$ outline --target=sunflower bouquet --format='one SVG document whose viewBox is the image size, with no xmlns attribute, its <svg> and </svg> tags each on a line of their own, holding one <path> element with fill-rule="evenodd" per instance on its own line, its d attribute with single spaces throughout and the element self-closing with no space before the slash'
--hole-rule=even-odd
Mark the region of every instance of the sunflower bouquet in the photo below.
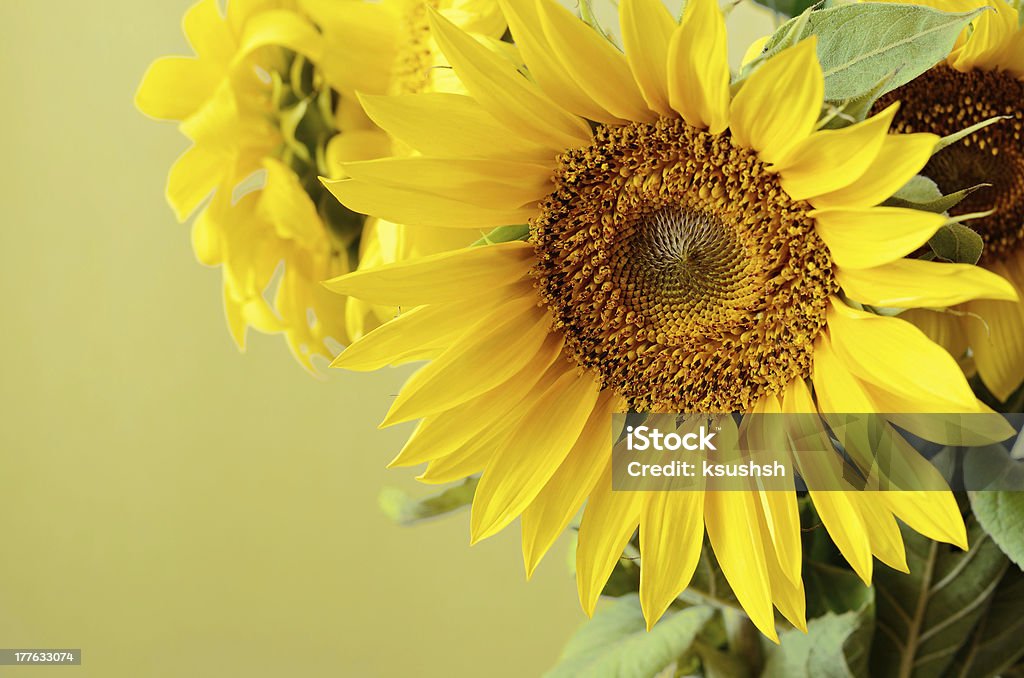
<svg viewBox="0 0 1024 678">
<path fill-rule="evenodd" d="M 471 504 L 471 541 L 486 539 L 519 520 L 527 577 L 566 531 L 577 539 L 573 564 L 583 610 L 593 618 L 570 641 L 551 676 L 1024 676 L 1024 646 L 1017 641 L 1024 598 L 1024 498 L 1019 462 L 1024 392 L 1024 35 L 1020 8 L 1003 0 L 833 3 L 772 8 L 793 15 L 730 68 L 724 11 L 715 0 L 692 0 L 671 9 L 659 0 L 619 0 L 616 20 L 600 20 L 593 6 L 568 7 L 553 0 L 229 0 L 225 12 L 203 0 L 184 19 L 196 55 L 155 61 L 137 92 L 137 106 L 154 117 L 177 120 L 193 145 L 171 168 L 167 196 L 180 220 L 193 215 L 194 250 L 204 264 L 222 266 L 228 327 L 241 347 L 247 327 L 285 334 L 294 355 L 311 370 L 318 355 L 357 372 L 421 362 L 390 406 L 382 425 L 418 422 L 391 466 L 425 466 L 419 481 L 448 487 L 423 500 L 386 490 L 381 506 L 401 522 L 415 522 Z M 814 421 L 814 436 L 876 484 L 826 483 L 790 431 L 771 440 L 800 467 L 800 485 L 628 490 L 617 485 L 613 450 L 633 424 L 669 413 L 679 425 L 697 415 L 750 439 L 759 421 Z M 834 418 L 878 414 L 865 441 L 870 456 L 896 449 L 905 466 L 899 486 L 881 486 Z M 949 422 L 984 422 L 969 431 L 951 430 Z"/>
</svg>

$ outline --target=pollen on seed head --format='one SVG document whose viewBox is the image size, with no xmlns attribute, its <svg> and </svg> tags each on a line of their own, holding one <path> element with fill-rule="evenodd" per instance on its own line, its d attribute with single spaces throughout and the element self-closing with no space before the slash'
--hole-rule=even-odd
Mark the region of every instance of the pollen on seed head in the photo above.
<svg viewBox="0 0 1024 678">
<path fill-rule="evenodd" d="M 733 412 L 747 409 L 765 394 L 779 394 L 791 380 L 810 376 L 812 343 L 824 326 L 828 297 L 836 291 L 829 252 L 816 233 L 806 203 L 791 200 L 753 151 L 733 145 L 728 135 L 709 135 L 678 120 L 598 127 L 592 145 L 562 154 L 554 179 L 555 187 L 530 225 L 538 262 L 532 273 L 575 362 L 598 372 L 604 386 L 621 394 L 636 410 Z"/>
<path fill-rule="evenodd" d="M 1006 259 L 1024 245 L 1024 144 L 1020 139 L 1024 126 L 1024 83 L 1007 72 L 974 70 L 964 73 L 940 64 L 908 84 L 886 95 L 875 104 L 874 110 L 879 110 L 898 100 L 903 102 L 892 127 L 897 132 L 926 131 L 945 136 L 997 116 L 1010 116 L 1010 119 L 999 121 L 946 148 L 934 156 L 921 172 L 934 180 L 943 193 L 948 194 L 983 183 L 992 185 L 974 192 L 949 212 L 954 215 L 993 211 L 991 215 L 970 221 L 970 226 L 979 232 L 985 243 L 982 263 Z"/>
</svg>

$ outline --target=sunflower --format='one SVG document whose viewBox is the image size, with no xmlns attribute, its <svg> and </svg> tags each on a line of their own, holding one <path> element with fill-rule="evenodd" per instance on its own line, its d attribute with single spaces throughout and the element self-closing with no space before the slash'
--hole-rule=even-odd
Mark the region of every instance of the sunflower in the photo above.
<svg viewBox="0 0 1024 678">
<path fill-rule="evenodd" d="M 421 480 L 439 484 L 482 472 L 470 516 L 473 542 L 489 537 L 520 517 L 526 570 L 529 574 L 586 501 L 577 547 L 577 579 L 582 606 L 591 614 L 604 584 L 638 527 L 641 556 L 640 599 L 651 625 L 690 582 L 706 535 L 737 597 L 761 632 L 776 639 L 773 605 L 796 626 L 805 628 L 799 521 L 795 492 L 612 492 L 608 439 L 610 414 L 627 410 L 693 412 L 978 412 L 980 406 L 953 358 L 906 320 L 869 313 L 864 307 L 942 307 L 976 298 L 1014 299 L 1009 283 L 979 267 L 906 259 L 946 221 L 945 216 L 879 205 L 924 166 L 939 138 L 931 134 L 887 135 L 896 106 L 843 130 L 815 130 L 823 102 L 823 77 L 812 38 L 767 59 L 731 94 L 723 18 L 714 0 L 690 0 L 678 25 L 658 0 L 622 0 L 620 9 L 624 54 L 552 0 L 503 0 L 502 7 L 530 77 L 511 60 L 432 13 L 432 33 L 469 94 L 363 99 L 367 112 L 379 125 L 423 155 L 346 164 L 347 179 L 324 183 L 348 208 L 408 224 L 483 229 L 529 222 L 528 239 L 466 248 L 349 274 L 327 283 L 332 290 L 380 304 L 400 305 L 406 311 L 345 349 L 335 364 L 358 371 L 429 358 L 401 389 L 382 425 L 421 419 L 392 466 L 428 464 Z M 966 547 L 965 528 L 951 493 L 810 492 L 822 522 L 852 567 L 869 582 L 874 555 L 894 568 L 907 569 L 896 517 L 932 538 Z"/>
<path fill-rule="evenodd" d="M 984 184 L 990 185 L 971 194 L 950 212 L 955 215 L 989 213 L 967 223 L 979 233 L 985 245 L 979 264 L 1011 281 L 1019 295 L 1024 288 L 1024 79 L 1024 35 L 1017 9 L 1003 0 L 981 1 L 964 0 L 921 2 L 946 11 L 966 11 L 987 7 L 961 35 L 947 59 L 911 82 L 880 99 L 879 106 L 903 102 L 892 128 L 899 132 L 929 131 L 947 135 L 997 116 L 1007 117 L 936 154 L 921 173 L 933 179 L 945 194 Z M 1024 379 L 1024 304 L 974 299 L 958 307 L 956 315 L 915 310 L 909 316 L 936 340 L 942 342 L 957 356 L 970 347 L 977 373 L 988 390 L 1000 401 L 1006 401 Z"/>
<path fill-rule="evenodd" d="M 363 113 L 355 94 L 427 90 L 446 78 L 433 75 L 432 46 L 422 27 L 427 6 L 440 7 L 466 28 L 500 35 L 505 29 L 496 4 L 485 0 L 456 1 L 390 0 L 381 4 L 353 0 L 231 0 L 223 17 L 215 0 L 203 0 L 186 12 L 183 28 L 197 56 L 159 58 L 146 72 L 135 99 L 139 109 L 153 117 L 181 121 L 181 131 L 194 143 L 171 168 L 166 195 L 181 222 L 205 206 L 194 221 L 193 240 L 197 257 L 207 265 L 223 265 L 226 316 L 234 339 L 244 349 L 247 328 L 284 333 L 294 356 L 310 369 L 313 355 L 334 356 L 328 339 L 345 343 L 394 314 L 392 310 L 347 301 L 324 291 L 319 282 L 354 269 L 362 257 L 376 264 L 468 243 L 463 233 L 456 243 L 451 232 L 408 234 L 399 225 L 384 225 L 344 208 L 327 194 L 318 176 L 341 177 L 341 162 L 386 156 L 394 152 L 392 141 Z M 272 304 L 265 297 L 276 287 Z"/>
</svg>

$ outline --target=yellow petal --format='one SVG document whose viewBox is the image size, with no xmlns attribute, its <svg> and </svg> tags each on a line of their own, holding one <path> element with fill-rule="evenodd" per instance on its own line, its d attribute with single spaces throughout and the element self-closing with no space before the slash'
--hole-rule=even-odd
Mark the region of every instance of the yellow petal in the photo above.
<svg viewBox="0 0 1024 678">
<path fill-rule="evenodd" d="M 536 308 L 534 299 L 528 297 L 513 300 L 485 316 L 459 340 L 438 357 L 419 370 L 406 382 L 381 425 L 387 426 L 436 413 L 468 401 L 502 384 L 532 360 L 541 348 L 550 330 L 551 320 L 547 313 Z M 509 337 L 516 337 L 516 341 L 509 341 Z"/>
<path fill-rule="evenodd" d="M 534 260 L 533 248 L 522 240 L 445 252 L 413 260 L 398 262 L 367 270 L 360 270 L 326 281 L 325 286 L 334 292 L 368 300 L 379 304 L 410 307 L 431 303 L 439 303 L 471 298 L 484 294 L 494 294 L 498 288 L 518 282 L 527 272 Z"/>
<path fill-rule="evenodd" d="M 527 204 L 533 204 L 552 190 L 551 172 L 547 167 L 512 161 L 487 159 L 413 157 L 409 158 L 391 158 L 344 164 L 344 171 L 353 179 L 378 186 L 417 191 L 437 197 L 468 202 L 482 207 L 503 210 L 515 210 Z"/>
<path fill-rule="evenodd" d="M 912 323 L 916 326 L 934 342 L 942 346 L 955 358 L 959 359 L 965 356 L 968 346 L 968 340 L 965 322 L 970 322 L 970 318 L 962 318 L 959 313 L 952 313 L 937 309 L 909 309 L 899 315 L 899 317 Z M 997 306 L 1009 305 L 1002 302 L 997 302 Z M 976 354 L 979 350 L 976 344 L 973 348 Z"/>
<path fill-rule="evenodd" d="M 638 525 L 641 513 L 651 493 L 627 491 L 612 491 L 612 467 L 610 459 L 606 468 L 590 496 L 580 525 L 576 556 L 576 571 L 578 591 L 582 607 L 588 616 L 592 616 L 597 601 L 611 573 Z"/>
<path fill-rule="evenodd" d="M 794 491 L 762 490 L 757 493 L 765 525 L 766 533 L 776 552 L 780 570 L 794 585 L 801 580 L 802 552 L 799 511 Z"/>
<path fill-rule="evenodd" d="M 221 182 L 227 169 L 227 159 L 223 153 L 203 145 L 195 144 L 175 161 L 169 172 L 165 194 L 179 221 L 184 222 L 214 190 Z"/>
<path fill-rule="evenodd" d="M 987 4 L 988 11 L 982 12 L 972 23 L 973 30 L 967 40 L 951 59 L 952 68 L 965 72 L 975 69 L 986 70 L 997 68 L 1003 65 L 1003 56 L 1012 36 L 1020 30 L 1017 11 L 1003 0 L 993 0 Z"/>
<path fill-rule="evenodd" d="M 623 0 L 620 4 L 620 20 L 626 57 L 634 78 L 649 108 L 665 117 L 674 117 L 672 108 L 669 102 L 669 86 L 668 63 L 669 45 L 675 26 L 675 22 L 665 6 L 658 0 Z"/>
<path fill-rule="evenodd" d="M 531 76 L 551 99 L 564 109 L 588 119 L 608 123 L 620 122 L 617 117 L 611 115 L 597 104 L 581 89 L 579 84 L 566 70 L 554 52 L 543 31 L 535 0 L 501 0 L 501 4 L 513 35 Z"/>
<path fill-rule="evenodd" d="M 868 208 L 845 208 L 817 209 L 811 212 L 815 220 L 817 232 L 828 246 L 834 262 L 844 269 L 857 269 L 874 267 L 894 261 L 916 250 L 928 241 L 948 219 L 945 215 L 918 210 L 893 207 L 872 207 Z"/>
<path fill-rule="evenodd" d="M 820 410 L 824 413 L 867 413 L 875 411 L 873 404 L 857 380 L 834 350 L 828 333 L 822 333 L 816 341 L 814 352 L 812 379 Z"/>
<path fill-rule="evenodd" d="M 609 439 L 611 414 L 620 407 L 619 399 L 607 391 L 602 393 L 580 436 L 565 459 L 533 501 L 522 513 L 522 545 L 527 577 L 531 576 L 540 561 L 559 535 L 563 532 L 586 498 L 590 494 L 608 463 Z"/>
<path fill-rule="evenodd" d="M 258 213 L 274 226 L 277 235 L 283 240 L 293 240 L 310 250 L 316 250 L 324 246 L 326 239 L 325 227 L 312 200 L 300 183 L 298 176 L 287 166 L 274 158 L 268 158 L 263 162 L 267 174 L 264 188 L 260 191 Z"/>
<path fill-rule="evenodd" d="M 364 95 L 359 98 L 371 119 L 390 134 L 425 155 L 441 157 L 488 157 L 518 159 L 528 162 L 554 164 L 555 152 L 512 133 L 470 96 L 445 93 L 426 93 L 411 95 L 381 96 Z"/>
<path fill-rule="evenodd" d="M 859 511 L 850 496 L 852 492 L 841 490 L 821 490 L 812 488 L 828 486 L 829 481 L 834 481 L 840 486 L 837 458 L 831 455 L 824 456 L 818 455 L 811 461 L 794 451 L 800 472 L 808 479 L 810 496 L 820 518 L 840 551 L 858 574 L 866 583 L 870 583 L 872 571 L 872 558 L 869 540 Z M 790 382 L 783 395 L 783 412 L 787 414 L 804 414 L 817 412 L 817 408 L 804 381 L 799 379 Z"/>
<path fill-rule="evenodd" d="M 323 38 L 313 25 L 295 12 L 281 9 L 262 12 L 252 17 L 247 21 L 233 65 L 240 66 L 250 54 L 264 47 L 286 48 L 303 55 L 312 61 L 316 62 L 321 60 L 323 51 Z"/>
<path fill-rule="evenodd" d="M 965 309 L 978 316 L 965 319 L 966 327 L 979 375 L 986 386 L 1001 402 L 1007 400 L 1024 379 L 1024 302 L 1014 303 L 976 300 L 969 303 Z M 1018 254 L 1004 263 L 995 263 L 990 266 L 995 272 L 1004 276 L 1013 283 L 1019 295 L 1024 287 L 1024 257 Z"/>
<path fill-rule="evenodd" d="M 773 603 L 786 619 L 797 628 L 806 632 L 806 597 L 801 573 L 802 559 L 798 550 L 795 560 L 795 564 L 776 547 L 772 549 L 770 545 L 774 543 L 768 523 L 768 517 L 763 512 L 757 521 L 760 527 L 762 543 L 766 544 L 770 553 L 766 554 L 766 561 L 769 580 L 771 583 Z M 795 494 L 791 492 L 783 493 L 779 492 L 775 494 L 787 494 L 795 500 Z M 799 539 L 799 523 L 797 523 L 797 535 Z M 795 577 L 790 571 L 796 569 Z"/>
<path fill-rule="evenodd" d="M 974 299 L 987 299 L 1013 301 L 1018 299 L 1016 291 L 1007 280 L 983 268 L 967 264 L 945 263 L 912 259 L 903 259 L 873 268 L 862 270 L 840 268 L 835 271 L 836 280 L 849 297 L 861 303 L 875 306 L 901 308 L 946 307 Z"/>
<path fill-rule="evenodd" d="M 965 550 L 969 547 L 965 525 L 954 495 L 950 492 L 936 491 L 894 492 L 878 492 L 881 503 L 914 530 L 932 539 L 953 544 Z"/>
<path fill-rule="evenodd" d="M 730 82 L 727 40 L 724 19 L 715 0 L 690 0 L 686 5 L 680 24 L 672 35 L 668 51 L 668 83 L 671 106 L 689 123 L 695 127 L 706 128 L 713 134 L 718 134 L 729 126 Z"/>
<path fill-rule="evenodd" d="M 193 249 L 199 262 L 207 266 L 215 266 L 221 263 L 223 254 L 221 244 L 222 238 L 219 226 L 208 208 L 199 213 L 193 223 L 192 230 L 192 239 Z"/>
<path fill-rule="evenodd" d="M 890 493 L 882 492 L 862 491 L 858 494 L 850 497 L 856 497 L 856 502 L 867 530 L 872 551 L 877 558 L 890 567 L 904 573 L 909 572 L 904 544 L 899 527 L 891 512 L 887 509 L 884 495 Z"/>
<path fill-rule="evenodd" d="M 841 129 L 817 131 L 798 143 L 782 158 L 776 161 L 782 185 L 788 195 L 797 200 L 808 199 L 843 188 L 855 183 L 876 161 L 884 144 L 892 120 L 899 106 L 898 101 L 881 112 L 863 121 Z"/>
<path fill-rule="evenodd" d="M 777 642 L 778 638 L 775 629 L 771 589 L 768 573 L 765 549 L 757 519 L 759 508 L 753 492 L 739 491 L 712 491 L 705 492 L 704 505 L 704 515 L 708 536 L 719 564 L 734 593 L 753 623 L 765 636 Z"/>
<path fill-rule="evenodd" d="M 482 471 L 493 456 L 495 448 L 501 444 L 521 421 L 521 416 L 513 415 L 487 429 L 483 430 L 450 454 L 432 460 L 417 480 L 429 484 L 438 484 L 451 483 Z"/>
<path fill-rule="evenodd" d="M 900 395 L 910 403 L 919 403 L 918 407 L 887 411 L 948 412 L 977 412 L 974 395 L 955 360 L 943 349 L 929 340 L 921 331 L 909 323 L 897 318 L 880 316 L 853 309 L 833 298 L 827 321 L 832 344 L 846 366 L 862 380 L 875 385 L 878 390 Z"/>
<path fill-rule="evenodd" d="M 383 2 L 358 2 L 331 0 L 301 0 L 300 5 L 303 12 L 319 26 L 323 34 L 323 52 L 318 66 L 329 83 L 343 93 L 343 99 L 358 92 L 377 94 L 385 94 L 391 82 L 391 67 L 394 61 L 401 27 L 397 3 Z"/>
<path fill-rule="evenodd" d="M 394 222 L 422 226 L 450 228 L 466 228 L 477 229 L 525 223 L 538 212 L 534 206 L 515 209 L 494 209 L 477 205 L 463 200 L 440 197 L 416 190 L 395 188 L 348 179 L 334 181 L 322 179 L 322 183 L 343 205 L 356 212 L 375 216 Z"/>
<path fill-rule="evenodd" d="M 543 488 L 576 443 L 597 402 L 600 387 L 588 371 L 580 375 L 573 371 L 567 373 L 539 397 L 524 417 L 524 423 L 517 427 L 487 465 L 474 496 L 471 519 L 471 535 L 474 543 L 497 533 L 518 516 Z"/>
<path fill-rule="evenodd" d="M 336 135 L 327 143 L 326 156 L 329 178 L 338 178 L 342 176 L 342 164 L 370 160 L 390 156 L 392 149 L 391 140 L 379 130 L 352 130 Z"/>
<path fill-rule="evenodd" d="M 812 489 L 809 493 L 815 508 L 822 522 L 835 544 L 857 574 L 866 584 L 870 585 L 873 571 L 873 560 L 867 525 L 856 503 L 857 491 L 825 491 Z"/>
<path fill-rule="evenodd" d="M 657 117 L 647 106 L 623 54 L 596 31 L 553 0 L 537 0 L 537 7 L 542 26 L 551 48 L 561 62 L 563 67 L 576 81 L 589 98 L 611 115 L 624 121 L 653 121 Z"/>
<path fill-rule="evenodd" d="M 204 60 L 208 59 L 222 67 L 226 67 L 237 47 L 234 36 L 220 12 L 217 0 L 200 0 L 187 11 L 183 20 L 184 30 L 190 44 L 198 55 Z"/>
<path fill-rule="evenodd" d="M 781 52 L 768 60 L 750 76 L 732 100 L 730 112 L 730 127 L 735 141 L 741 146 L 754 149 L 765 162 L 774 163 L 783 158 L 790 148 L 813 132 L 820 113 L 824 95 L 824 80 L 816 53 L 817 40 L 813 36 Z M 786 106 L 780 106 L 779 101 L 786 101 Z"/>
<path fill-rule="evenodd" d="M 513 64 L 482 45 L 432 10 L 430 17 L 432 33 L 457 74 L 471 95 L 496 118 L 504 123 L 514 135 L 522 135 L 557 152 L 587 144 L 591 139 L 591 129 L 582 119 L 562 109 L 518 72 Z"/>
<path fill-rule="evenodd" d="M 639 592 L 641 605 L 649 631 L 667 608 L 688 585 L 697 566 L 703 545 L 704 527 L 704 492 L 699 489 L 674 491 L 652 491 L 640 519 L 641 578 Z"/>
<path fill-rule="evenodd" d="M 416 465 L 453 452 L 499 420 L 506 418 L 509 403 L 517 403 L 529 394 L 562 351 L 563 337 L 558 334 L 549 334 L 541 348 L 525 368 L 511 377 L 499 388 L 493 389 L 459 406 L 441 412 L 421 421 L 396 458 L 390 463 L 388 467 Z M 602 433 L 607 435 L 607 421 L 603 421 Z"/>
<path fill-rule="evenodd" d="M 224 74 L 198 59 L 187 57 L 162 57 L 151 64 L 144 75 L 135 97 L 135 105 L 142 112 L 157 119 L 182 120 L 191 115 L 200 108 L 205 101 L 212 96 Z"/>
<path fill-rule="evenodd" d="M 443 348 L 452 342 L 480 317 L 482 311 L 486 311 L 479 299 L 470 301 L 417 307 L 401 313 L 394 319 L 379 326 L 353 342 L 335 359 L 331 366 L 356 371 L 373 371 L 389 365 L 401 364 L 415 358 L 426 348 Z"/>
<path fill-rule="evenodd" d="M 874 162 L 857 181 L 845 187 L 812 198 L 811 203 L 818 208 L 853 208 L 877 205 L 890 197 L 923 168 L 930 158 L 939 137 L 933 134 L 920 133 L 916 134 L 888 134 Z"/>
</svg>

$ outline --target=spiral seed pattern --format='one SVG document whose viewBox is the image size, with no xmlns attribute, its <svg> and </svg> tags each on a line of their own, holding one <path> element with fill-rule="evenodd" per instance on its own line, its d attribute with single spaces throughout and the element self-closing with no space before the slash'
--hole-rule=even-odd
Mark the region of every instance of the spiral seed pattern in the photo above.
<svg viewBox="0 0 1024 678">
<path fill-rule="evenodd" d="M 810 376 L 813 339 L 824 329 L 828 297 L 837 291 L 828 250 L 815 231 L 808 203 L 792 200 L 753 151 L 735 146 L 727 133 L 713 136 L 676 119 L 597 128 L 592 145 L 562 154 L 554 177 L 555 189 L 543 202 L 541 212 L 531 223 L 531 238 L 539 261 L 532 271 L 541 295 L 565 337 L 567 349 L 579 365 L 596 370 L 605 386 L 624 396 L 633 409 L 658 412 L 733 412 L 746 410 L 765 394 L 779 394 L 791 380 Z"/>
</svg>

